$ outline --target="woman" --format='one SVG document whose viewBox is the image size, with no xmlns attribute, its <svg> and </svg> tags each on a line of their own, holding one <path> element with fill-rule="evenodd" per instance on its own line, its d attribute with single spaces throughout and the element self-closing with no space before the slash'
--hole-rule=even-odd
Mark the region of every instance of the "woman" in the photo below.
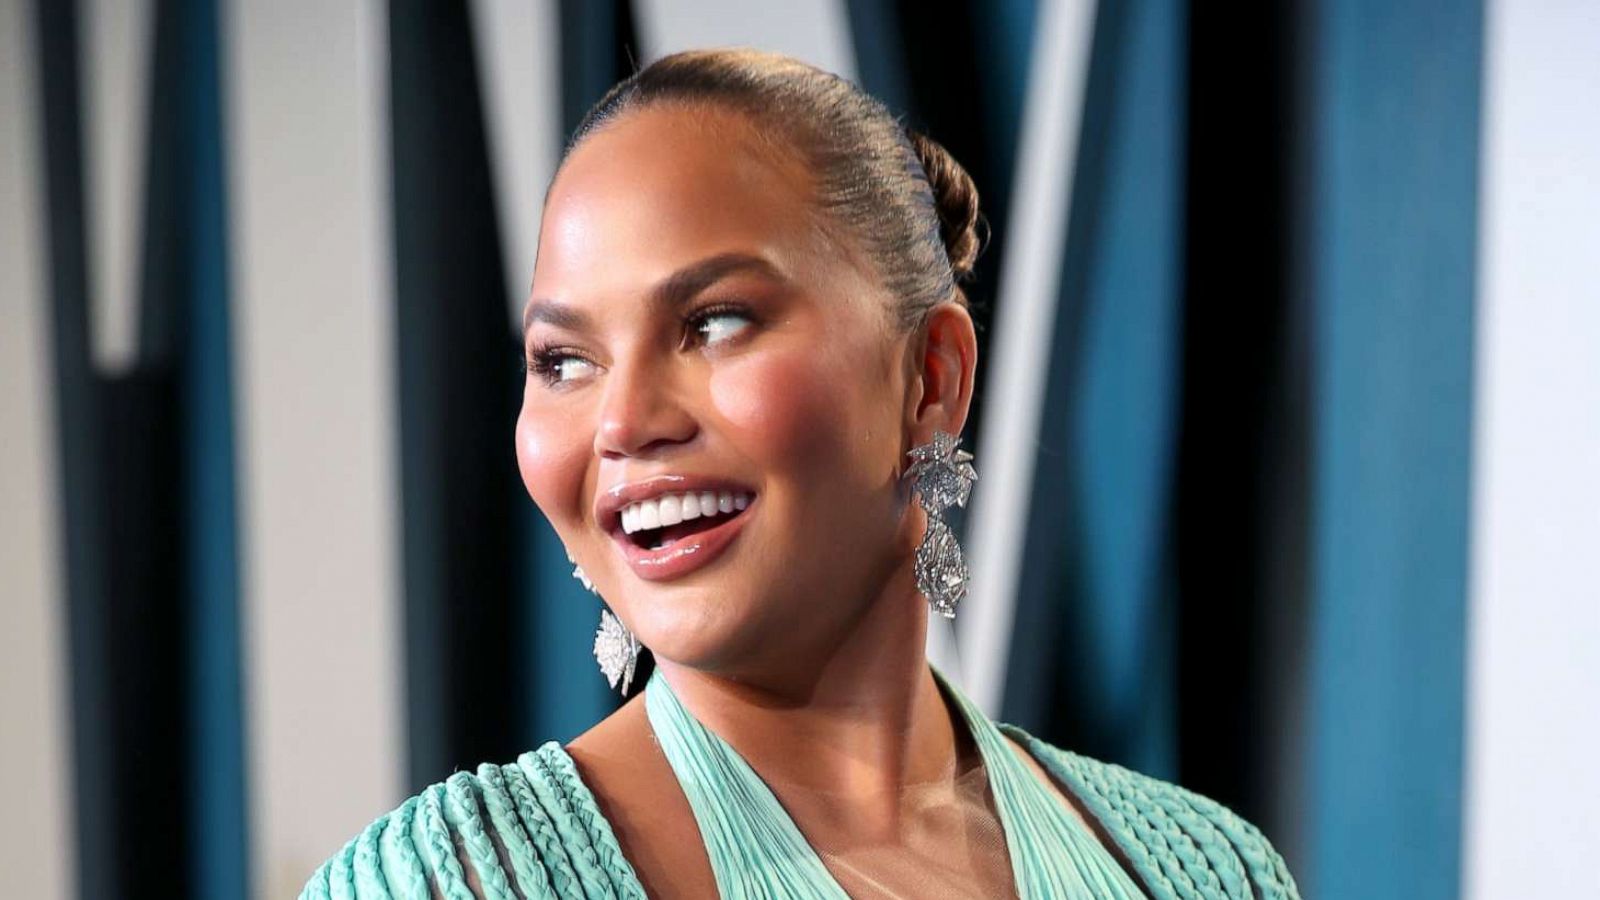
<svg viewBox="0 0 1600 900">
<path fill-rule="evenodd" d="M 962 433 L 973 391 L 977 343 L 960 287 L 978 251 L 976 190 L 963 170 L 937 143 L 904 131 L 881 105 L 842 80 L 787 58 L 742 51 L 707 51 L 665 57 L 614 88 L 580 125 L 547 196 L 536 274 L 525 316 L 528 377 L 515 440 L 525 486 L 565 543 L 582 580 L 608 604 L 594 648 L 611 683 L 626 690 L 641 646 L 653 653 L 657 669 L 643 693 L 564 748 L 552 742 L 512 763 L 454 775 L 376 821 L 314 875 L 306 897 L 1271 897 L 1296 896 L 1292 878 L 1260 832 L 1216 804 L 1172 786 L 1062 751 L 984 717 L 924 659 L 928 609 L 952 615 L 966 587 L 965 563 L 939 511 L 964 502 L 976 473 L 951 436 Z"/>
</svg>

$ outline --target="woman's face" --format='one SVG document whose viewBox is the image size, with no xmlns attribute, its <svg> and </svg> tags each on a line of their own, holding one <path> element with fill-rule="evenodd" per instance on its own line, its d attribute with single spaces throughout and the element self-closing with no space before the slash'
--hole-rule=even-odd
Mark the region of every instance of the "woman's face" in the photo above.
<svg viewBox="0 0 1600 900">
<path fill-rule="evenodd" d="M 548 195 L 524 336 L 530 364 L 516 436 L 519 464 L 527 489 L 608 604 L 659 658 L 699 669 L 732 671 L 774 653 L 825 651 L 862 612 L 913 548 L 923 522 L 898 482 L 913 396 L 907 336 L 890 326 L 890 299 L 872 277 L 821 235 L 804 168 L 759 145 L 759 137 L 742 116 L 718 111 L 661 108 L 632 112 L 585 139 L 567 159 Z"/>
</svg>

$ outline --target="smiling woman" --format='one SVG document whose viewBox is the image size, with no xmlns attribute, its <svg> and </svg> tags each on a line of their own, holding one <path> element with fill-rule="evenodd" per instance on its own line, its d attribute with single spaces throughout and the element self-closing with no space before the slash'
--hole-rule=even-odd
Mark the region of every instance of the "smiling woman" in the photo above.
<svg viewBox="0 0 1600 900">
<path fill-rule="evenodd" d="M 580 125 L 548 194 L 525 330 L 528 376 L 514 440 L 525 486 L 610 612 L 596 649 L 609 674 L 624 682 L 640 649 L 653 653 L 657 671 L 642 694 L 564 748 L 553 741 L 513 762 L 457 774 L 377 820 L 314 875 L 305 896 L 582 897 L 1294 897 L 1282 860 L 1257 830 L 1214 803 L 1176 787 L 1067 752 L 989 720 L 925 660 L 928 611 L 953 614 L 967 578 L 959 548 L 937 511 L 963 502 L 976 474 L 956 445 L 971 404 L 977 344 L 960 286 L 979 250 L 977 192 L 960 166 L 934 142 L 906 131 L 881 105 L 845 81 L 792 60 L 740 50 L 667 56 L 616 87 Z"/>
</svg>

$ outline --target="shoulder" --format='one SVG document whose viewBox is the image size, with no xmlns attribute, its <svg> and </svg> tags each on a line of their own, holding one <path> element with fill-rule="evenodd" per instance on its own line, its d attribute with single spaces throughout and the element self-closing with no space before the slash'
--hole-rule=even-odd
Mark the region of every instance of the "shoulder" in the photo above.
<svg viewBox="0 0 1600 900">
<path fill-rule="evenodd" d="M 358 898 L 526 898 L 603 896 L 642 897 L 636 878 L 587 788 L 580 779 L 569 755 L 552 741 L 506 765 L 483 764 L 474 772 L 461 772 L 428 787 L 373 822 L 316 870 L 300 895 L 303 900 L 343 897 Z"/>
<path fill-rule="evenodd" d="M 704 897 L 717 895 L 717 886 L 705 844 L 699 839 L 684 840 L 686 836 L 700 837 L 699 824 L 650 723 L 641 692 L 565 747 L 597 801 L 647 893 L 653 897 Z"/>
<path fill-rule="evenodd" d="M 1010 725 L 1001 727 L 1029 750 L 1079 798 L 1149 885 L 1163 887 L 1173 896 L 1299 898 L 1296 886 L 1283 859 L 1260 830 L 1219 803 L 1171 783 L 1122 767 L 1063 750 Z"/>
</svg>

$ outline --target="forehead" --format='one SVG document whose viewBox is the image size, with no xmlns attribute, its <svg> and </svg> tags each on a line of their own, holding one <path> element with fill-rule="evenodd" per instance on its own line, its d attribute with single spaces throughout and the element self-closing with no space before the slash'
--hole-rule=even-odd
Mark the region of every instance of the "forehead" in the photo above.
<svg viewBox="0 0 1600 900">
<path fill-rule="evenodd" d="M 551 187 L 544 213 L 534 288 L 535 295 L 557 296 L 589 291 L 634 290 L 662 279 L 683 265 L 718 253 L 741 252 L 764 256 L 788 272 L 804 266 L 817 248 L 817 231 L 811 207 L 809 179 L 802 165 L 768 144 L 747 119 L 735 113 L 705 108 L 666 106 L 631 112 L 584 139 L 570 154 Z"/>
</svg>

